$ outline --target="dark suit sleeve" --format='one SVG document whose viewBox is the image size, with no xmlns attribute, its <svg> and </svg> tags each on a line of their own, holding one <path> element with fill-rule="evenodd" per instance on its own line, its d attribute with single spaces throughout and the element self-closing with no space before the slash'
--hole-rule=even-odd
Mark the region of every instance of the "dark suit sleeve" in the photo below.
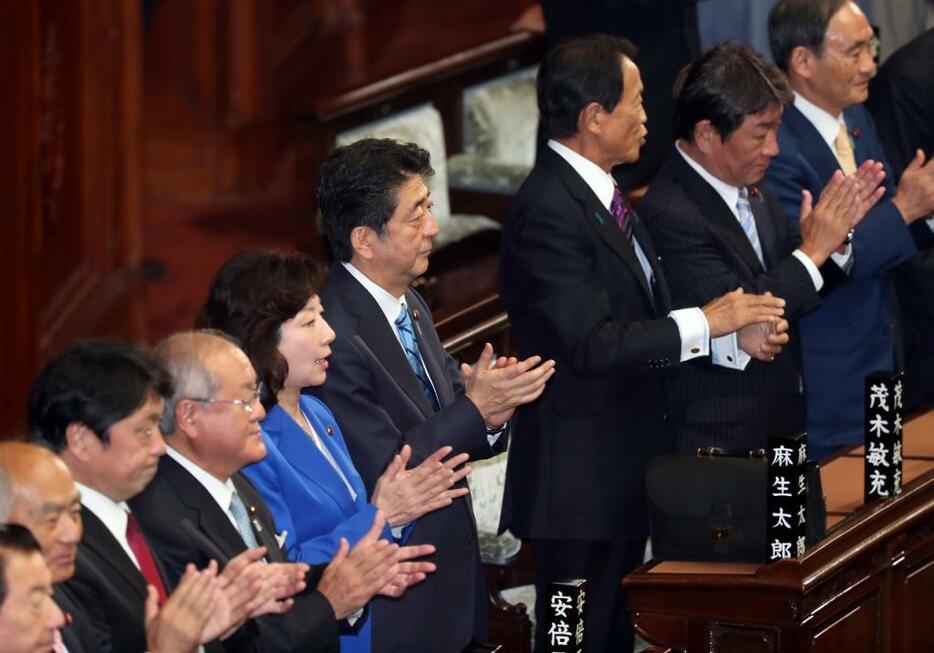
<svg viewBox="0 0 934 653">
<path fill-rule="evenodd" d="M 592 240 L 583 232 L 580 221 L 556 207 L 537 202 L 527 206 L 522 213 L 513 217 L 517 222 L 504 245 L 505 265 L 502 280 L 507 307 L 523 313 L 522 319 L 543 329 L 547 340 L 557 348 L 557 357 L 570 363 L 575 371 L 587 373 L 624 369 L 635 371 L 653 369 L 655 360 L 680 361 L 680 336 L 677 325 L 671 318 L 626 321 L 614 316 Z M 633 282 L 631 292 L 641 292 Z"/>
<path fill-rule="evenodd" d="M 694 211 L 680 211 L 674 207 L 649 216 L 647 221 L 655 243 L 664 263 L 665 274 L 674 296 L 685 306 L 702 305 L 740 286 L 747 292 L 761 294 L 767 291 L 786 300 L 785 316 L 791 318 L 817 307 L 820 300 L 812 280 L 803 263 L 790 253 L 793 247 L 784 246 L 781 251 L 784 256 L 769 270 L 750 279 L 742 280 L 726 257 L 735 255 L 723 251 L 728 245 L 716 238 L 708 224 Z M 786 236 L 786 240 L 795 241 L 794 235 Z"/>
<path fill-rule="evenodd" d="M 409 444 L 413 450 L 412 464 L 417 464 L 443 446 L 450 445 L 457 452 L 468 452 L 472 459 L 489 457 L 492 453 L 487 440 L 484 421 L 472 401 L 463 394 L 462 385 L 454 386 L 458 398 L 427 419 L 406 430 L 400 428 L 386 407 L 400 401 L 401 390 L 396 390 L 369 348 L 358 338 L 338 336 L 331 345 L 332 352 L 326 384 L 314 389 L 314 394 L 323 400 L 337 418 L 355 466 L 363 479 L 368 493 L 372 493 L 375 483 L 402 445 Z M 452 382 L 460 383 L 455 363 L 449 360 L 448 365 Z"/>
</svg>

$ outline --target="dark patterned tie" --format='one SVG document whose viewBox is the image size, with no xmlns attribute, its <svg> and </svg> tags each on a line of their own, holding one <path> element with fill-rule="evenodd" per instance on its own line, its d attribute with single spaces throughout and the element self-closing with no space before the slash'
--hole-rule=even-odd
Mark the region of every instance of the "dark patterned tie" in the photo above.
<svg viewBox="0 0 934 653">
<path fill-rule="evenodd" d="M 632 241 L 633 227 L 633 214 L 622 193 L 618 186 L 614 185 L 614 193 L 610 208 L 610 212 L 617 224 L 630 242 Z"/>
<path fill-rule="evenodd" d="M 439 410 L 439 402 L 420 357 L 418 344 L 415 338 L 412 323 L 405 304 L 403 304 L 395 321 L 395 325 L 408 361 L 429 403 L 435 412 Z"/>
<path fill-rule="evenodd" d="M 163 582 L 157 568 L 151 551 L 145 539 L 138 522 L 132 512 L 127 511 L 127 519 L 126 536 L 129 546 L 137 560 L 142 574 L 147 583 L 154 586 L 158 593 L 160 606 L 166 602 L 167 594 Z"/>
</svg>

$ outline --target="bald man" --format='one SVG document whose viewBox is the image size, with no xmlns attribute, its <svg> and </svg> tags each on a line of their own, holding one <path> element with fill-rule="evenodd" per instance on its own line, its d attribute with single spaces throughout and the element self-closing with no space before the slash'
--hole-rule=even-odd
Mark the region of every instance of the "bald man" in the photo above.
<svg viewBox="0 0 934 653">
<path fill-rule="evenodd" d="M 82 533 L 80 496 L 69 470 L 60 459 L 46 449 L 36 445 L 17 442 L 0 442 L 0 490 L 5 496 L 0 502 L 0 510 L 6 505 L 8 512 L 0 515 L 0 521 L 16 523 L 28 528 L 37 540 L 53 583 L 53 597 L 60 608 L 70 615 L 70 620 L 61 630 L 61 638 L 69 653 L 88 653 L 104 650 L 105 646 L 91 626 L 91 621 L 81 603 L 65 584 L 74 574 L 78 548 Z M 157 602 L 151 596 L 146 614 L 140 613 L 138 618 L 142 625 L 145 615 L 145 633 L 149 650 L 160 653 L 176 653 L 195 650 L 211 610 L 218 609 L 207 577 L 197 579 L 192 574 L 189 581 L 173 593 L 160 612 Z"/>
</svg>

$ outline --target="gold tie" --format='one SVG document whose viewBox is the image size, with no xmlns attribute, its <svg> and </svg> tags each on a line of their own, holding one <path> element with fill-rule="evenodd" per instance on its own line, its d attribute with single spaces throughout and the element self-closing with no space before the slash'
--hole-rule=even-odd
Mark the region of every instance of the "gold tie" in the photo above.
<svg viewBox="0 0 934 653">
<path fill-rule="evenodd" d="M 839 129 L 835 142 L 836 155 L 842 169 L 847 175 L 851 175 L 855 173 L 857 168 L 853 148 L 848 135 L 847 130 L 845 125 L 841 123 Z"/>
</svg>

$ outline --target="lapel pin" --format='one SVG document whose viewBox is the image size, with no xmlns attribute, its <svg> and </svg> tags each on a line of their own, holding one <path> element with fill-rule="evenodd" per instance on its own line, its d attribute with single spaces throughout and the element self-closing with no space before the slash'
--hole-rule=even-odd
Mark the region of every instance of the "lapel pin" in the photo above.
<svg viewBox="0 0 934 653">
<path fill-rule="evenodd" d="M 416 308 L 412 310 L 412 314 L 414 318 L 416 321 L 419 320 L 419 310 Z"/>
<path fill-rule="evenodd" d="M 596 211 L 594 213 L 594 217 L 601 226 L 605 224 L 605 220 L 603 216 L 600 212 Z"/>
<path fill-rule="evenodd" d="M 852 136 L 855 138 L 860 138 L 861 136 L 861 129 L 857 128 L 854 128 L 851 132 Z"/>
<path fill-rule="evenodd" d="M 760 197 L 760 192 L 757 186 L 749 186 L 748 189 L 749 195 L 756 198 Z"/>
<path fill-rule="evenodd" d="M 333 433 L 333 427 L 329 425 L 325 428 L 327 436 L 328 435 L 332 435 Z"/>
</svg>

